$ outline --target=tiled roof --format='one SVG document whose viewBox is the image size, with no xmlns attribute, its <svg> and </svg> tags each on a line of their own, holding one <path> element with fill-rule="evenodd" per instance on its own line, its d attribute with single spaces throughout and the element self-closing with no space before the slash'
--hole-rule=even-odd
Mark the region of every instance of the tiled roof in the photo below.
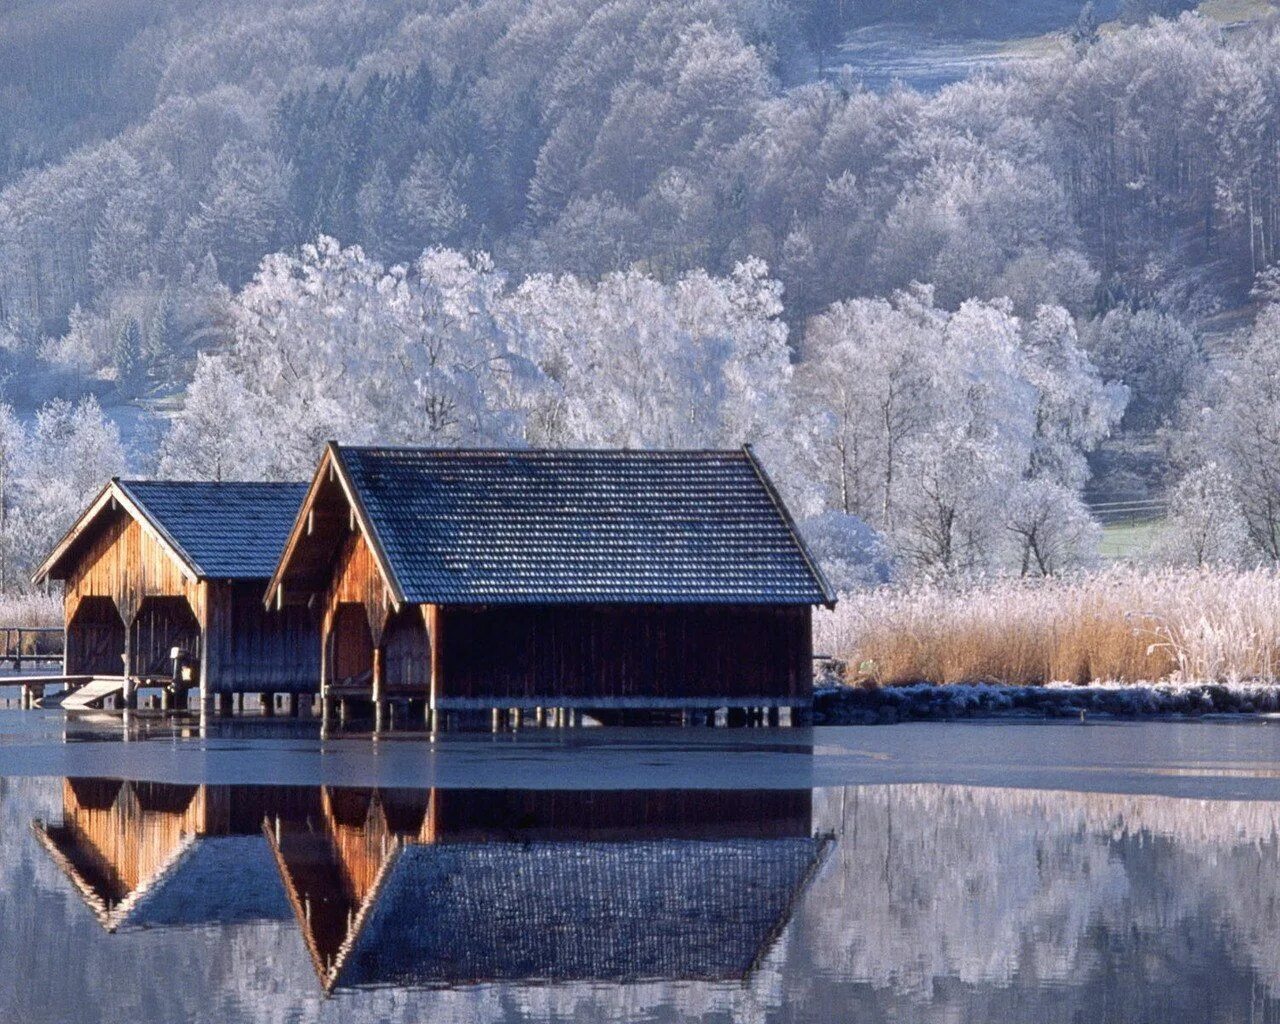
<svg viewBox="0 0 1280 1024">
<path fill-rule="evenodd" d="M 584 603 L 822 604 L 834 600 L 750 451 L 485 451 L 341 447 L 336 452 L 407 603 Z"/>
<path fill-rule="evenodd" d="M 119 482 L 120 487 L 187 560 L 198 575 L 205 578 L 242 579 L 271 578 L 307 490 L 305 483 L 153 481 L 129 480 Z"/>
<path fill-rule="evenodd" d="M 338 963 L 336 987 L 409 986 L 501 981 L 626 981 L 648 979 L 741 980 L 786 924 L 792 904 L 821 853 L 820 841 L 807 838 L 615 843 L 487 843 L 405 847 L 392 867 L 349 953 Z"/>
<path fill-rule="evenodd" d="M 286 921 L 293 916 L 270 846 L 261 834 L 201 837 L 190 843 L 176 862 L 161 877 L 152 881 L 138 899 L 118 915 L 117 928 L 178 928 L 216 924 L 224 926 L 246 922 L 267 920 Z"/>
</svg>

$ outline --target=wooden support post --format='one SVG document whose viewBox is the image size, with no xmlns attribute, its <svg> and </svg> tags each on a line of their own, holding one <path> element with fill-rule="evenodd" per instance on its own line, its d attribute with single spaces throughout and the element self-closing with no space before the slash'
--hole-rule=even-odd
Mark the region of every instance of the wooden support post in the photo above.
<svg viewBox="0 0 1280 1024">
<path fill-rule="evenodd" d="M 523 716 L 522 709 L 518 708 L 509 709 L 509 718 L 512 729 L 519 730 L 523 724 Z"/>
<path fill-rule="evenodd" d="M 375 646 L 372 654 L 371 693 L 374 708 L 376 721 L 381 721 L 386 710 L 383 652 L 382 646 Z"/>
<path fill-rule="evenodd" d="M 291 692 L 287 695 L 286 702 L 286 710 L 289 717 L 295 718 L 299 716 L 300 708 L 300 702 L 298 693 Z"/>
<path fill-rule="evenodd" d="M 777 706 L 769 707 L 767 714 L 768 716 L 768 725 L 771 727 L 778 727 L 780 724 L 780 710 Z"/>
<path fill-rule="evenodd" d="M 20 708 L 24 710 L 30 709 L 33 705 L 31 689 L 29 685 L 25 684 L 21 686 L 20 695 Z"/>
<path fill-rule="evenodd" d="M 219 715 L 228 716 L 232 714 L 233 704 L 233 695 L 228 692 L 221 692 L 216 694 L 217 710 Z M 236 695 L 242 702 L 243 694 Z"/>
<path fill-rule="evenodd" d="M 274 692 L 262 692 L 260 695 L 260 701 L 262 709 L 262 714 L 266 717 L 273 717 L 275 713 L 275 696 Z"/>
<path fill-rule="evenodd" d="M 173 709 L 173 703 L 174 693 L 171 687 L 166 686 L 162 688 L 160 696 L 160 710 L 170 713 Z"/>
</svg>

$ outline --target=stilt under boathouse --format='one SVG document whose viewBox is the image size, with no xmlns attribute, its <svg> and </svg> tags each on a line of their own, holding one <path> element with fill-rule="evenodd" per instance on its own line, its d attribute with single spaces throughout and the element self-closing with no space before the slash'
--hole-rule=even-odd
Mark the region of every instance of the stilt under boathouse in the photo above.
<svg viewBox="0 0 1280 1024">
<path fill-rule="evenodd" d="M 494 723 L 567 724 L 587 714 L 599 720 L 770 721 L 808 714 L 812 700 L 811 608 L 836 600 L 773 486 L 749 448 L 729 451 L 513 451 L 351 447 L 328 444 L 268 589 L 268 605 L 317 602 L 322 610 L 320 663 L 325 712 L 343 715 L 350 703 L 371 701 L 379 721 L 395 706 L 423 708 L 433 726 L 489 715 Z"/>
<path fill-rule="evenodd" d="M 185 706 L 187 689 L 197 686 L 203 700 L 229 712 L 234 694 L 259 693 L 270 711 L 275 693 L 288 694 L 292 708 L 300 695 L 319 691 L 319 613 L 303 604 L 264 609 L 263 597 L 307 488 L 301 483 L 150 481 L 112 479 L 34 573 L 34 582 L 63 581 L 65 609 L 65 677 L 101 690 L 103 700 L 118 695 L 130 707 L 140 686 L 159 686 L 166 706 Z"/>
</svg>

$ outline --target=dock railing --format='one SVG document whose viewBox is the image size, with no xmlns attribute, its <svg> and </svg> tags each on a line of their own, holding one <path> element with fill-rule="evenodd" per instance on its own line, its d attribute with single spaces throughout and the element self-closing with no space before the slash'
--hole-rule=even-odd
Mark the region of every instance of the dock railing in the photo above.
<svg viewBox="0 0 1280 1024">
<path fill-rule="evenodd" d="M 65 633 L 63 627 L 11 626 L 0 626 L 0 670 L 11 668 L 16 673 L 21 673 L 25 667 L 50 666 L 61 666 L 64 655 Z"/>
</svg>

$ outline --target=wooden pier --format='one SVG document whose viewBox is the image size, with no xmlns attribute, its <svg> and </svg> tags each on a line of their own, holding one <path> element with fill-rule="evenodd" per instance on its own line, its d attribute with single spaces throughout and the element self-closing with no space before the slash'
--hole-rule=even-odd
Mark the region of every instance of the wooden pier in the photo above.
<svg viewBox="0 0 1280 1024">
<path fill-rule="evenodd" d="M 11 667 L 15 673 L 21 673 L 25 666 L 61 666 L 64 660 L 65 632 L 62 627 L 6 626 L 0 628 L 0 669 Z"/>
</svg>

